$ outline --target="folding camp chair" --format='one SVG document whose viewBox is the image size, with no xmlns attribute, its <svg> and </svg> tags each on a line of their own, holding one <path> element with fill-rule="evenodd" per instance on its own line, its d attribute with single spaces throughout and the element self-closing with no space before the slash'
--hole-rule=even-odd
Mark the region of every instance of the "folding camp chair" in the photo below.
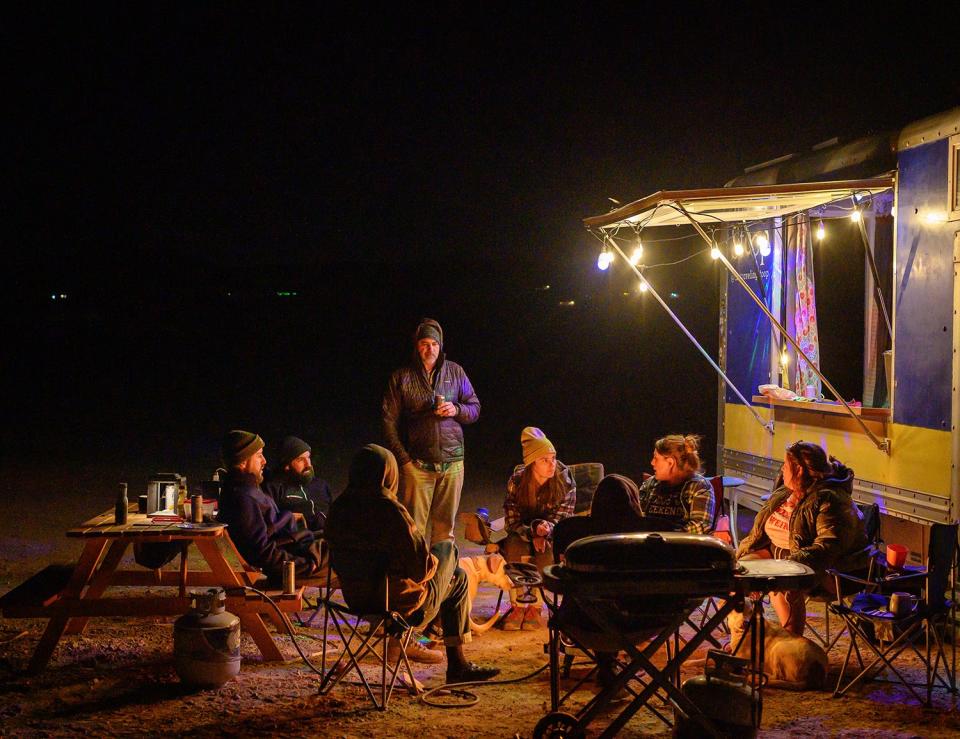
<svg viewBox="0 0 960 739">
<path fill-rule="evenodd" d="M 877 503 L 872 504 L 856 504 L 863 516 L 863 524 L 868 544 L 866 548 L 869 559 L 869 565 L 866 573 L 843 573 L 851 576 L 854 580 L 842 580 L 835 577 L 835 583 L 839 582 L 840 589 L 834 594 L 823 588 L 815 588 L 806 598 L 807 605 L 814 603 L 823 603 L 824 621 L 823 633 L 819 632 L 808 619 L 804 628 L 813 639 L 819 642 L 828 653 L 847 629 L 843 625 L 831 635 L 830 603 L 838 599 L 848 599 L 863 589 L 859 584 L 860 577 L 873 583 L 882 572 L 877 559 L 881 554 L 882 540 L 880 528 L 880 509 Z M 833 575 L 835 570 L 830 569 L 828 573 Z"/>
<path fill-rule="evenodd" d="M 385 712 L 397 681 L 402 679 L 411 695 L 420 695 L 421 689 L 413 674 L 406 651 L 413 633 L 413 627 L 401 614 L 390 610 L 386 557 L 371 558 L 368 552 L 356 552 L 337 550 L 334 566 L 329 569 L 345 581 L 355 581 L 360 578 L 374 585 L 373 590 L 382 589 L 382 609 L 369 607 L 355 608 L 332 599 L 333 586 L 331 574 L 321 599 L 324 610 L 324 632 L 321 665 L 322 678 L 318 693 L 326 694 L 352 671 L 358 679 L 351 684 L 363 686 L 374 707 Z M 343 649 L 331 666 L 327 667 L 328 623 L 332 623 L 343 644 Z M 371 655 L 380 668 L 379 683 L 370 681 L 364 673 L 360 661 Z M 401 647 L 392 662 L 389 658 L 388 647 L 391 638 Z M 373 689 L 379 688 L 378 695 Z"/>
<path fill-rule="evenodd" d="M 884 666 L 895 676 L 889 680 L 905 685 L 918 701 L 930 707 L 933 688 L 940 687 L 956 695 L 956 651 L 953 634 L 946 633 L 956 622 L 955 590 L 958 549 L 958 523 L 931 525 L 926 567 L 900 575 L 887 576 L 879 583 L 835 573 L 838 579 L 857 581 L 864 589 L 849 606 L 840 601 L 830 604 L 828 608 L 844 619 L 850 634 L 850 643 L 834 694 L 843 695 L 853 686 L 865 680 L 875 679 Z M 910 682 L 893 662 L 908 648 L 924 663 L 925 683 Z M 901 614 L 891 613 L 889 593 L 907 590 L 916 583 L 922 583 L 922 596 L 913 608 Z M 861 672 L 844 683 L 851 659 L 855 655 Z M 862 653 L 867 650 L 876 657 L 865 667 Z M 926 686 L 926 700 L 922 699 L 913 687 Z M 924 638 L 922 651 L 914 641 L 922 634 Z M 947 641 L 951 652 L 949 663 L 947 657 Z"/>
</svg>

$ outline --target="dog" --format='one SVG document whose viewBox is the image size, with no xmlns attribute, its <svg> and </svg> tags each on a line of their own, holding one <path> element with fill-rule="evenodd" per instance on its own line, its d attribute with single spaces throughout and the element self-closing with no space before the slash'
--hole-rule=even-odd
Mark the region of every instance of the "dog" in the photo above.
<svg viewBox="0 0 960 739">
<path fill-rule="evenodd" d="M 459 566 L 465 571 L 468 581 L 468 594 L 471 611 L 473 602 L 476 597 L 480 583 L 487 582 L 495 585 L 509 594 L 513 586 L 509 577 L 505 572 L 506 561 L 500 554 L 489 554 L 470 557 L 462 557 L 459 561 Z M 503 614 L 498 612 L 482 623 L 475 622 L 471 615 L 470 622 L 471 633 L 478 635 L 482 634 L 491 629 L 499 620 Z"/>
<path fill-rule="evenodd" d="M 764 620 L 764 671 L 768 677 L 768 686 L 792 690 L 819 690 L 823 688 L 828 670 L 828 657 L 822 648 L 807 638 L 794 635 L 777 624 Z M 750 647 L 749 638 L 741 639 L 751 614 L 747 606 L 743 612 L 732 611 L 726 619 L 731 635 L 731 645 L 739 645 L 735 656 L 749 658 Z"/>
</svg>

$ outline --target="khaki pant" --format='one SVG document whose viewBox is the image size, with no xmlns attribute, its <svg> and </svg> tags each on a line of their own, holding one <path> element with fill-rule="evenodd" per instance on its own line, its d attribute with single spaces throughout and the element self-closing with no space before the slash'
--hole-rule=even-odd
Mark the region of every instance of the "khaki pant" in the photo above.
<svg viewBox="0 0 960 739">
<path fill-rule="evenodd" d="M 422 469 L 414 463 L 401 468 L 399 500 L 407 509 L 419 529 L 432 545 L 445 540 L 454 541 L 454 528 L 461 495 L 464 473 L 464 464 L 462 460 L 448 464 L 447 470 L 436 472 Z M 428 538 L 428 523 L 431 528 Z"/>
</svg>

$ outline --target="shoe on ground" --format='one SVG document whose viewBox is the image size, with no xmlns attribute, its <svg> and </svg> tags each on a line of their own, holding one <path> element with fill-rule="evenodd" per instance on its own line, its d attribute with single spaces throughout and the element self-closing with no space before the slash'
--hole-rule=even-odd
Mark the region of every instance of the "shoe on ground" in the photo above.
<svg viewBox="0 0 960 739">
<path fill-rule="evenodd" d="M 416 640 L 411 638 L 406 650 L 407 658 L 412 662 L 416 662 L 426 664 L 437 664 L 443 661 L 444 657 L 442 652 L 425 648 Z M 391 638 L 387 650 L 387 661 L 393 666 L 400 657 L 400 643 Z"/>
<path fill-rule="evenodd" d="M 500 668 L 481 666 L 474 663 L 467 663 L 464 667 L 457 669 L 448 669 L 446 675 L 446 680 L 447 684 L 468 682 L 485 681 L 499 674 Z"/>
<path fill-rule="evenodd" d="M 525 609 L 521 606 L 514 606 L 501 621 L 503 631 L 517 631 L 521 630 L 524 619 Z"/>
<path fill-rule="evenodd" d="M 530 605 L 525 608 L 522 625 L 522 630 L 537 630 L 543 627 L 542 611 L 540 605 Z"/>
</svg>

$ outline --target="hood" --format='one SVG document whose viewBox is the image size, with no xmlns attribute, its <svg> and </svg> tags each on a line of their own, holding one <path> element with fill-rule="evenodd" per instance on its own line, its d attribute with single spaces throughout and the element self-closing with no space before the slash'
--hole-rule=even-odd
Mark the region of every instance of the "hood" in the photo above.
<svg viewBox="0 0 960 739">
<path fill-rule="evenodd" d="M 605 475 L 598 485 L 593 497 L 590 514 L 591 518 L 599 521 L 600 525 L 616 527 L 643 515 L 640 504 L 640 496 L 639 489 L 634 481 L 624 476 L 616 474 Z"/>
<path fill-rule="evenodd" d="M 835 458 L 831 457 L 830 462 L 834 470 L 821 481 L 813 486 L 813 489 L 827 487 L 844 491 L 851 496 L 854 476 L 854 471 Z"/>
<path fill-rule="evenodd" d="M 349 481 L 343 495 L 378 495 L 385 493 L 390 497 L 396 497 L 398 489 L 399 479 L 398 466 L 394 454 L 383 447 L 372 443 L 361 448 L 354 456 L 349 469 Z"/>
<path fill-rule="evenodd" d="M 412 359 L 414 367 L 423 367 L 416 348 L 417 343 L 421 337 L 421 332 L 425 329 L 431 329 L 439 336 L 440 350 L 436 366 L 439 368 L 445 359 L 443 330 L 438 321 L 428 318 L 424 318 L 417 326 L 413 334 L 413 346 Z"/>
</svg>

